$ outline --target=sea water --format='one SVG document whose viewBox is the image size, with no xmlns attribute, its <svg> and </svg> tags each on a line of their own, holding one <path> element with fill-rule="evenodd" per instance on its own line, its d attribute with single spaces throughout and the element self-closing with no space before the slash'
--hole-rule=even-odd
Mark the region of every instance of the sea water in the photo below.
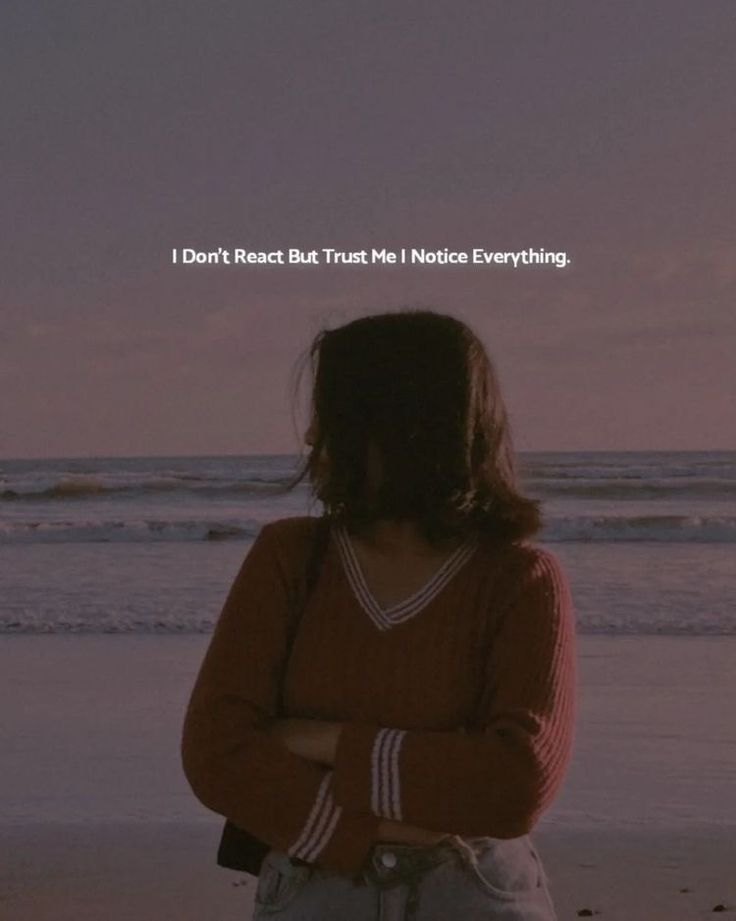
<svg viewBox="0 0 736 921">
<path fill-rule="evenodd" d="M 287 456 L 0 460 L 0 699 L 5 702 L 0 719 L 7 737 L 0 788 L 0 819 L 3 824 L 186 821 L 221 822 L 194 799 L 181 771 L 179 744 L 185 706 L 211 631 L 235 574 L 262 524 L 279 518 L 321 512 L 304 485 L 283 494 L 298 459 Z M 543 818 L 545 824 L 588 829 L 662 827 L 673 835 L 733 823 L 734 757 L 734 562 L 736 558 L 736 452 L 519 454 L 522 491 L 542 500 L 546 526 L 537 539 L 560 559 L 571 585 L 580 634 L 578 650 L 580 679 L 575 747 L 563 788 Z"/>
<path fill-rule="evenodd" d="M 0 460 L 0 633 L 120 633 L 153 634 L 210 632 L 243 557 L 263 523 L 283 517 L 321 513 L 321 503 L 311 499 L 306 481 L 286 494 L 283 488 L 296 469 L 298 458 L 290 455 L 230 456 Z M 517 456 L 521 491 L 542 501 L 545 524 L 536 541 L 557 555 L 570 581 L 579 633 L 620 634 L 736 634 L 734 579 L 736 555 L 736 452 L 522 452 Z"/>
</svg>

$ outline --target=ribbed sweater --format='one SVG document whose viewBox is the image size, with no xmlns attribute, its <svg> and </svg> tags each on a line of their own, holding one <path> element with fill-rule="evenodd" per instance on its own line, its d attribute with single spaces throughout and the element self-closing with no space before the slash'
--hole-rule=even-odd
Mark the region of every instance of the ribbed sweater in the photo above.
<svg viewBox="0 0 736 921">
<path fill-rule="evenodd" d="M 181 747 L 183 770 L 194 793 L 204 805 L 252 833 L 272 847 L 345 876 L 356 877 L 374 842 L 382 817 L 460 836 L 514 837 L 529 833 L 560 788 L 573 747 L 576 687 L 575 620 L 569 588 L 558 561 L 550 551 L 529 541 L 502 542 L 475 536 L 457 549 L 419 592 L 397 605 L 383 609 L 370 592 L 346 530 L 333 525 L 317 581 L 301 614 L 288 665 L 285 657 L 292 602 L 316 519 L 293 516 L 264 525 L 246 555 L 223 606 L 193 689 L 184 722 Z M 343 722 L 333 767 L 296 756 L 267 731 L 271 721 L 285 716 Z"/>
</svg>

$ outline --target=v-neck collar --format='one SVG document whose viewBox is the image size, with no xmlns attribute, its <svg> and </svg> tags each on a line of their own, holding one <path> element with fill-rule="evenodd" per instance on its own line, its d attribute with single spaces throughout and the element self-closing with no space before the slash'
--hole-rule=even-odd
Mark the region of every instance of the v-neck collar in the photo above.
<svg viewBox="0 0 736 921">
<path fill-rule="evenodd" d="M 478 544 L 478 538 L 472 535 L 450 555 L 423 587 L 404 600 L 387 608 L 382 608 L 369 588 L 345 527 L 341 525 L 335 528 L 335 535 L 342 564 L 349 584 L 357 600 L 379 629 L 385 630 L 416 615 L 430 603 L 473 554 Z"/>
</svg>

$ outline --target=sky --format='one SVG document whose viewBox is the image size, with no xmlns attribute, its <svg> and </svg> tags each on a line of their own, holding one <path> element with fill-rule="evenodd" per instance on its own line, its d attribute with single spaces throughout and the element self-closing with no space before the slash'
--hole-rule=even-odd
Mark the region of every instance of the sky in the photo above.
<svg viewBox="0 0 736 921">
<path fill-rule="evenodd" d="M 732 450 L 736 444 L 736 184 L 732 178 L 736 154 L 736 8 L 731 1 L 544 2 L 264 0 L 260 2 L 45 2 L 5 0 L 0 10 L 0 58 L 4 72 L 0 238 L 0 458 L 268 453 L 297 452 L 305 412 L 292 413 L 293 370 L 318 330 L 370 313 L 421 305 L 457 316 L 477 331 L 498 370 L 517 450 Z M 172 265 L 172 249 L 231 250 L 411 248 L 504 251 L 539 249 L 570 254 L 569 266 L 296 266 Z"/>
</svg>

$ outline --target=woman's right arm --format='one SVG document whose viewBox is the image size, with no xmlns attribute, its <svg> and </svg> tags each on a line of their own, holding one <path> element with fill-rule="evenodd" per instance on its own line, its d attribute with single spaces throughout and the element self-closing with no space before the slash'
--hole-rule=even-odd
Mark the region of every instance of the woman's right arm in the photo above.
<svg viewBox="0 0 736 921">
<path fill-rule="evenodd" d="M 280 543 L 277 523 L 264 525 L 244 560 L 227 597 L 199 671 L 186 712 L 181 741 L 181 756 L 184 773 L 196 797 L 208 808 L 234 822 L 270 846 L 309 862 L 318 863 L 339 874 L 351 877 L 357 873 L 376 838 L 380 817 L 336 803 L 332 789 L 333 770 L 295 755 L 269 734 L 268 727 L 277 716 L 280 680 L 288 640 L 290 609 L 288 574 L 299 561 L 288 558 L 296 552 L 296 541 L 289 541 L 290 553 Z"/>
</svg>

